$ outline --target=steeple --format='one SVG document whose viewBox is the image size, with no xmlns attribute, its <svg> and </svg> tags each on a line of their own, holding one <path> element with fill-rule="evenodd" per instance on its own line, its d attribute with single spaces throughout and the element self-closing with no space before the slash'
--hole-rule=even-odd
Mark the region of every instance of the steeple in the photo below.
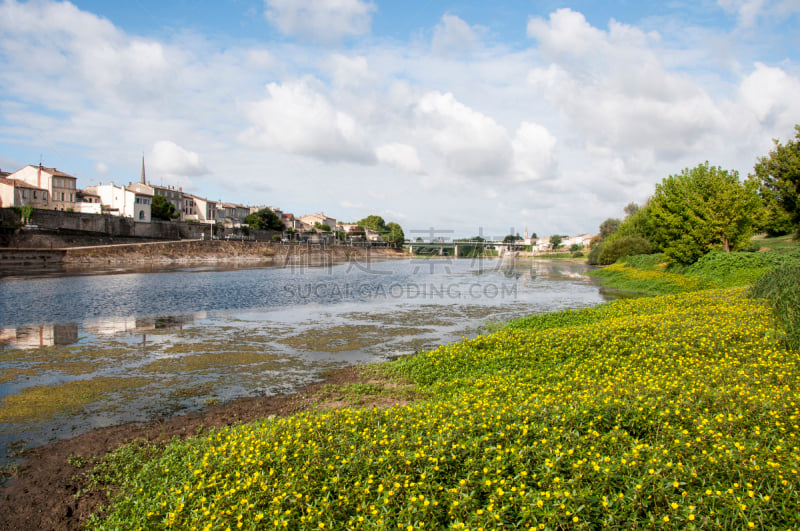
<svg viewBox="0 0 800 531">
<path fill-rule="evenodd" d="M 143 153 L 142 160 L 141 179 L 141 184 L 146 184 L 145 173 L 145 164 L 144 155 Z"/>
</svg>

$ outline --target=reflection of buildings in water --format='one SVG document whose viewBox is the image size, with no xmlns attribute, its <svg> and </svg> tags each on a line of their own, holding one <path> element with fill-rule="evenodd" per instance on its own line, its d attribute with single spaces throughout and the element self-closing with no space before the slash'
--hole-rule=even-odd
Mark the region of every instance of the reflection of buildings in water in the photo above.
<svg viewBox="0 0 800 531">
<path fill-rule="evenodd" d="M 136 327 L 136 319 L 132 317 L 126 318 L 106 318 L 98 320 L 83 322 L 83 328 L 88 332 L 97 336 L 109 336 L 123 333 L 132 332 Z"/>
<path fill-rule="evenodd" d="M 182 330 L 184 325 L 206 317 L 206 312 L 201 313 L 171 316 L 148 317 L 140 318 L 133 317 L 109 318 L 83 323 L 83 327 L 90 333 L 99 336 L 107 336 L 121 334 L 139 335 L 154 331 Z"/>
<path fill-rule="evenodd" d="M 44 346 L 69 345 L 78 341 L 78 328 L 76 324 L 46 324 L 44 325 L 29 325 L 21 327 L 4 329 L 0 330 L 0 345 L 26 349 L 43 347 Z"/>
</svg>

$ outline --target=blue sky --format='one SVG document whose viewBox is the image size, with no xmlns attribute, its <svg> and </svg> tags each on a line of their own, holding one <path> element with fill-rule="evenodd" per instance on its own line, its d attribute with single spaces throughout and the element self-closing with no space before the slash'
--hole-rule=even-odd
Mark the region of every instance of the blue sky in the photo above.
<svg viewBox="0 0 800 531">
<path fill-rule="evenodd" d="M 597 1 L 465 1 L 269 0 L 73 2 L 2 0 L 0 7 L 0 166 L 5 172 L 42 161 L 79 177 L 79 186 L 136 181 L 144 153 L 150 181 L 178 186 L 203 196 L 254 205 L 274 205 L 299 215 L 320 211 L 344 221 L 376 213 L 408 230 L 435 228 L 461 235 L 503 235 L 526 228 L 541 235 L 595 232 L 602 219 L 621 216 L 625 203 L 645 201 L 662 178 L 706 160 L 747 175 L 758 156 L 768 153 L 773 138 L 787 140 L 800 120 L 800 23 L 800 0 Z"/>
</svg>

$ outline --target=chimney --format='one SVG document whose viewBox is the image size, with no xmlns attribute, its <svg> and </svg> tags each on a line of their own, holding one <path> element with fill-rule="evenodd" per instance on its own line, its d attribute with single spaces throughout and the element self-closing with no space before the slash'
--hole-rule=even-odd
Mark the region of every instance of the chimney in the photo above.
<svg viewBox="0 0 800 531">
<path fill-rule="evenodd" d="M 41 188 L 41 174 L 43 167 L 42 168 L 42 163 L 40 162 L 37 173 L 37 187 Z"/>
<path fill-rule="evenodd" d="M 146 184 L 145 175 L 145 164 L 144 155 L 143 153 L 142 160 L 141 179 L 141 184 Z"/>
</svg>

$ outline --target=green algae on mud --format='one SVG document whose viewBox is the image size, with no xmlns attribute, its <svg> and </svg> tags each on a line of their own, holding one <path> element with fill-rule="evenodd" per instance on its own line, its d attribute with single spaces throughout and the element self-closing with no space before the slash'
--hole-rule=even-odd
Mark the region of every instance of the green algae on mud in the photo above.
<svg viewBox="0 0 800 531">
<path fill-rule="evenodd" d="M 41 421 L 59 414 L 73 411 L 85 405 L 99 400 L 116 392 L 141 386 L 145 381 L 141 378 L 118 378 L 97 377 L 86 380 L 76 380 L 55 385 L 42 385 L 25 388 L 20 392 L 3 398 L 0 402 L 0 422 L 34 422 Z"/>
<path fill-rule="evenodd" d="M 306 332 L 278 340 L 279 342 L 296 349 L 315 352 L 329 352 L 333 353 L 358 350 L 383 343 L 388 339 L 408 336 L 412 337 L 416 335 L 432 332 L 432 329 L 368 325 L 344 325 Z"/>
<path fill-rule="evenodd" d="M 259 352 L 245 351 L 217 352 L 209 352 L 189 355 L 173 358 L 163 358 L 152 362 L 141 368 L 143 373 L 162 372 L 173 374 L 187 372 L 218 370 L 223 367 L 234 365 L 253 365 L 278 360 L 281 356 Z"/>
</svg>

